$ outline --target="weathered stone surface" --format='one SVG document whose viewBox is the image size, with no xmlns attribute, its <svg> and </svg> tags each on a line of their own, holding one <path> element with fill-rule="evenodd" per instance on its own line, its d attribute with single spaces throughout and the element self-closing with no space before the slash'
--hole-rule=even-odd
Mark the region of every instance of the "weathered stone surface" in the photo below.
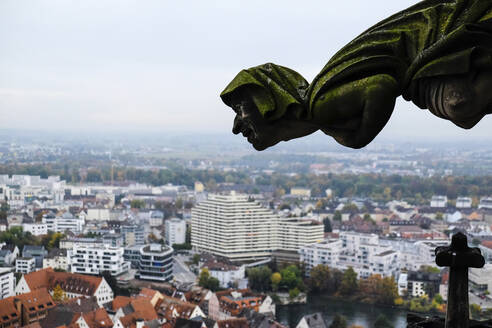
<svg viewBox="0 0 492 328">
<path fill-rule="evenodd" d="M 341 144 L 355 148 L 363 147 L 373 140 L 389 120 L 397 97 L 401 95 L 421 108 L 427 108 L 436 116 L 450 120 L 460 127 L 471 128 L 490 112 L 489 105 L 492 100 L 492 94 L 488 91 L 492 85 L 492 0 L 425 0 L 388 18 L 365 31 L 333 56 L 310 84 L 298 73 L 288 68 L 269 63 L 241 71 L 229 84 L 221 94 L 222 100 L 237 112 L 234 132 L 244 134 L 257 150 L 265 149 L 279 142 L 301 137 L 318 130 L 332 136 Z"/>
</svg>

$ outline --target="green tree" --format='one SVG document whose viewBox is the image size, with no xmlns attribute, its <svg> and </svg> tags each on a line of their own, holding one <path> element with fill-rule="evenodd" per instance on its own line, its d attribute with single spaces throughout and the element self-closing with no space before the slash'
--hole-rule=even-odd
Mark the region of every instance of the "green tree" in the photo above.
<svg viewBox="0 0 492 328">
<path fill-rule="evenodd" d="M 302 284 L 301 273 L 298 267 L 294 265 L 290 265 L 280 271 L 282 278 L 281 285 L 288 290 L 292 289 L 296 287 L 301 287 Z"/>
<path fill-rule="evenodd" d="M 270 268 L 266 266 L 259 267 L 253 268 L 247 270 L 247 274 L 249 286 L 254 290 L 259 291 L 266 291 L 270 290 L 271 286 L 271 278 L 272 272 Z"/>
<path fill-rule="evenodd" d="M 194 254 L 192 258 L 192 262 L 194 265 L 198 265 L 201 257 L 200 256 L 199 254 Z"/>
<path fill-rule="evenodd" d="M 377 318 L 373 325 L 374 328 L 393 328 L 393 326 L 386 316 L 384 314 L 380 314 Z"/>
<path fill-rule="evenodd" d="M 330 328 L 346 328 L 347 326 L 347 322 L 345 317 L 339 314 L 336 314 L 332 322 L 329 327 Z"/>
<path fill-rule="evenodd" d="M 353 295 L 357 290 L 358 286 L 357 273 L 352 269 L 354 268 L 350 267 L 349 268 L 345 270 L 343 274 L 341 283 L 338 292 L 343 295 Z"/>
<path fill-rule="evenodd" d="M 340 211 L 336 210 L 334 214 L 333 219 L 335 221 L 342 221 L 342 215 Z"/>
<path fill-rule="evenodd" d="M 289 290 L 289 298 L 292 299 L 296 298 L 300 293 L 300 290 L 296 287 L 294 288 Z"/>
<path fill-rule="evenodd" d="M 443 218 L 443 213 L 439 212 L 437 212 L 435 216 L 436 221 L 437 220 L 441 220 L 442 222 Z"/>
<path fill-rule="evenodd" d="M 130 204 L 131 208 L 140 209 L 145 208 L 145 202 L 143 200 L 135 199 L 130 202 Z"/>
</svg>

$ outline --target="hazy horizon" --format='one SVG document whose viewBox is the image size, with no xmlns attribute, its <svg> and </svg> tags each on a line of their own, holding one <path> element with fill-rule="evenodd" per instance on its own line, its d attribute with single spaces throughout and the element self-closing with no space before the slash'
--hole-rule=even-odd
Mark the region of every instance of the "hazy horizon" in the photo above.
<svg viewBox="0 0 492 328">
<path fill-rule="evenodd" d="M 6 0 L 0 3 L 0 37 L 3 43 L 0 58 L 0 130 L 15 129 L 85 133 L 117 132 L 230 133 L 234 114 L 220 100 L 219 93 L 241 69 L 269 62 L 274 62 L 297 70 L 310 81 L 334 53 L 364 30 L 384 18 L 417 2 L 412 0 L 382 1 L 351 0 L 333 3 L 319 0 L 302 3 L 295 1 L 200 1 L 176 2 L 120 0 L 48 1 L 25 2 Z M 468 140 L 491 137 L 492 119 L 486 116 L 473 130 L 465 131 L 399 98 L 392 119 L 375 141 L 399 137 L 443 138 L 454 137 Z M 328 137 L 327 142 L 336 143 Z"/>
</svg>

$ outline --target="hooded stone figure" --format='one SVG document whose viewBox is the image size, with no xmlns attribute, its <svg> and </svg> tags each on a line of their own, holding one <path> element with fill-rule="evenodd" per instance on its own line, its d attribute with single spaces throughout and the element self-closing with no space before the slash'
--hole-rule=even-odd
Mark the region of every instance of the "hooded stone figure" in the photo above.
<svg viewBox="0 0 492 328">
<path fill-rule="evenodd" d="M 281 141 L 301 137 L 320 129 L 343 145 L 355 148 L 363 147 L 373 140 L 389 120 L 397 97 L 401 95 L 421 108 L 430 110 L 434 115 L 451 121 L 462 128 L 471 128 L 492 110 L 492 4 L 492 0 L 425 0 L 386 19 L 365 31 L 334 55 L 310 84 L 298 73 L 288 68 L 269 63 L 241 71 L 223 91 L 221 97 L 225 104 L 233 108 L 237 114 L 233 129 L 234 133 L 243 133 L 257 150 L 263 150 Z"/>
</svg>

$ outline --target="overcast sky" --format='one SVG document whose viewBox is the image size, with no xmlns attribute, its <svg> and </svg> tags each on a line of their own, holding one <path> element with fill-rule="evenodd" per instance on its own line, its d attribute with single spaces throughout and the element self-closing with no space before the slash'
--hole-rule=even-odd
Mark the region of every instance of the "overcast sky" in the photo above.
<svg viewBox="0 0 492 328">
<path fill-rule="evenodd" d="M 336 51 L 365 29 L 391 14 L 415 3 L 411 0 L 347 0 L 343 1 L 325 0 L 296 1 L 284 0 L 206 0 L 86 0 L 80 1 L 58 0 L 0 0 L 0 128 L 50 129 L 83 131 L 126 130 L 227 132 L 231 130 L 233 114 L 220 100 L 218 95 L 240 69 L 272 62 L 295 69 L 310 81 Z M 386 137 L 407 135 L 481 137 L 492 136 L 492 118 L 486 118 L 471 131 L 464 131 L 400 99 L 392 118 L 382 135 Z"/>
</svg>

